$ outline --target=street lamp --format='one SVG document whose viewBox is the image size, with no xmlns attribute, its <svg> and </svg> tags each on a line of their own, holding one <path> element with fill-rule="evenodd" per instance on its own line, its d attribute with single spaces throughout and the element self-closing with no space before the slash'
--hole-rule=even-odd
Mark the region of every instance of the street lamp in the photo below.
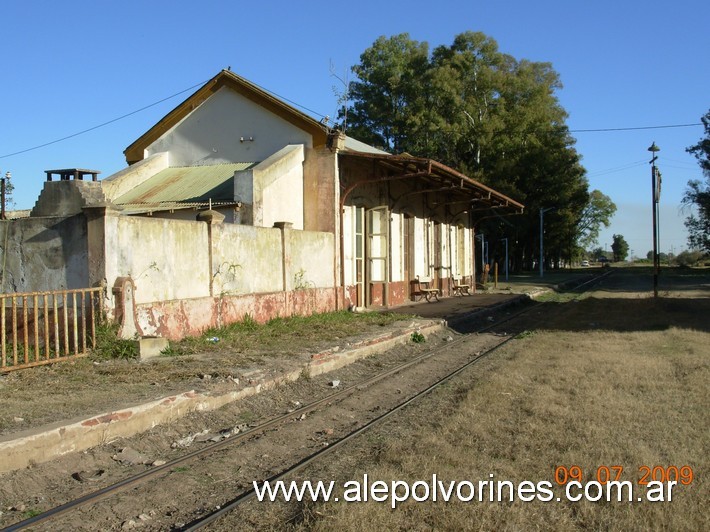
<svg viewBox="0 0 710 532">
<path fill-rule="evenodd" d="M 658 297 L 658 278 L 660 266 L 658 251 L 658 214 L 660 194 L 660 186 L 661 176 L 655 164 L 657 157 L 656 153 L 661 149 L 653 143 L 648 149 L 652 153 L 651 166 L 652 206 L 653 242 L 653 285 L 654 297 Z"/>
<path fill-rule="evenodd" d="M 540 275 L 541 279 L 544 275 L 543 270 L 543 217 L 544 213 L 554 209 L 554 207 L 550 207 L 548 208 L 541 208 L 539 213 L 540 219 L 540 242 L 539 261 L 539 265 Z"/>
</svg>

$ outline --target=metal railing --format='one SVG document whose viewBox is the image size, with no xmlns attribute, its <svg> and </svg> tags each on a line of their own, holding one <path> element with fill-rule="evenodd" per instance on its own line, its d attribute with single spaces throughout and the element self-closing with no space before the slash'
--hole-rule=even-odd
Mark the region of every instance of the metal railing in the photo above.
<svg viewBox="0 0 710 532">
<path fill-rule="evenodd" d="M 96 325 L 101 316 L 100 309 L 103 287 L 92 288 L 9 294 L 0 294 L 0 324 L 2 328 L 0 342 L 0 371 L 4 372 L 52 363 L 86 355 L 89 349 L 96 346 Z"/>
</svg>

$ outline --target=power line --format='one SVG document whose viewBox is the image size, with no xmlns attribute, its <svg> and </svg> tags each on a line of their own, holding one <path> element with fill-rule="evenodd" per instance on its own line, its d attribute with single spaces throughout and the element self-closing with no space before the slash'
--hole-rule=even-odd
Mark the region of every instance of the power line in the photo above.
<svg viewBox="0 0 710 532">
<path fill-rule="evenodd" d="M 191 86 L 176 93 L 133 111 L 97 125 L 69 135 L 35 146 L 7 154 L 0 155 L 0 159 L 9 157 L 29 152 L 70 139 L 106 126 L 143 111 L 205 84 L 209 79 Z M 686 124 L 617 128 L 584 129 L 570 130 L 570 133 L 599 132 L 626 131 L 688 127 L 704 125 L 701 123 Z M 251 83 L 259 88 L 293 105 L 301 108 L 311 113 L 316 116 L 325 117 L 325 115 L 317 112 L 256 84 Z"/>
<path fill-rule="evenodd" d="M 161 99 L 155 102 L 141 108 L 115 118 L 108 121 L 78 132 L 72 134 L 43 144 L 0 156 L 0 159 L 9 157 L 25 153 L 32 151 L 73 138 L 92 131 L 113 123 L 148 109 L 198 87 L 203 85 L 208 81 L 204 81 L 194 85 L 172 95 Z"/>
<path fill-rule="evenodd" d="M 689 124 L 661 125 L 657 126 L 628 127 L 622 128 L 610 128 L 588 129 L 584 129 L 570 130 L 570 133 L 597 132 L 627 131 L 640 130 L 663 129 L 672 128 L 691 127 L 704 125 L 701 123 L 691 123 Z"/>
<path fill-rule="evenodd" d="M 646 164 L 647 162 L 646 160 L 638 161 L 626 164 L 622 166 L 612 168 L 593 172 L 586 177 L 597 177 L 608 174 L 626 170 L 636 167 L 641 166 Z"/>
<path fill-rule="evenodd" d="M 178 92 L 141 108 L 115 118 L 97 125 L 52 141 L 41 144 L 36 146 L 0 156 L 1 159 L 29 152 L 73 138 L 111 124 L 118 121 L 143 111 L 205 84 L 210 80 L 206 80 Z M 301 108 L 319 117 L 326 117 L 319 113 L 256 84 L 252 84 L 263 90 L 272 94 L 276 97 L 281 99 L 293 105 Z"/>
</svg>

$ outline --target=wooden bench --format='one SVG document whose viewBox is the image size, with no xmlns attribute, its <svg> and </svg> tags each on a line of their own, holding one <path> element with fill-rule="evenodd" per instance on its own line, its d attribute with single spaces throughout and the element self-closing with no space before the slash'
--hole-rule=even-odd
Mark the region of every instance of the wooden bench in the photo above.
<svg viewBox="0 0 710 532">
<path fill-rule="evenodd" d="M 452 286 L 454 295 L 464 296 L 465 295 L 472 295 L 469 290 L 470 290 L 470 286 L 467 284 L 461 284 L 461 277 L 454 277 Z"/>
<path fill-rule="evenodd" d="M 417 282 L 420 299 L 425 299 L 430 303 L 432 296 L 436 301 L 440 301 L 438 297 L 440 292 L 438 288 L 431 287 L 432 279 L 428 277 L 423 277 L 417 276 L 416 280 Z"/>
</svg>

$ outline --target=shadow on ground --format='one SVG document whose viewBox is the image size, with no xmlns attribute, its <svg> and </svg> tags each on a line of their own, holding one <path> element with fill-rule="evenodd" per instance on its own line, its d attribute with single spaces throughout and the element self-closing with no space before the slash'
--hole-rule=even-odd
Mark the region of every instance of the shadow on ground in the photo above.
<svg viewBox="0 0 710 532">
<path fill-rule="evenodd" d="M 620 332 L 665 330 L 674 327 L 710 332 L 710 269 L 696 270 L 670 269 L 661 272 L 658 285 L 658 296 L 653 298 L 653 277 L 651 268 L 621 268 L 608 271 L 606 275 L 594 282 L 592 295 L 575 299 L 589 289 L 587 285 L 566 289 L 564 282 L 549 290 L 544 305 L 556 311 L 550 313 L 551 318 L 539 328 L 550 330 L 579 331 L 596 330 L 607 330 Z M 514 310 L 513 305 L 520 307 L 526 303 L 523 295 L 512 293 L 479 293 L 472 296 L 445 298 L 442 302 L 406 305 L 395 310 L 419 315 L 423 317 L 446 319 L 451 328 L 462 333 L 473 332 L 490 323 L 491 312 L 508 313 Z M 580 282 L 592 279 L 576 276 L 572 282 Z M 495 312 L 491 307 L 504 308 Z"/>
</svg>

